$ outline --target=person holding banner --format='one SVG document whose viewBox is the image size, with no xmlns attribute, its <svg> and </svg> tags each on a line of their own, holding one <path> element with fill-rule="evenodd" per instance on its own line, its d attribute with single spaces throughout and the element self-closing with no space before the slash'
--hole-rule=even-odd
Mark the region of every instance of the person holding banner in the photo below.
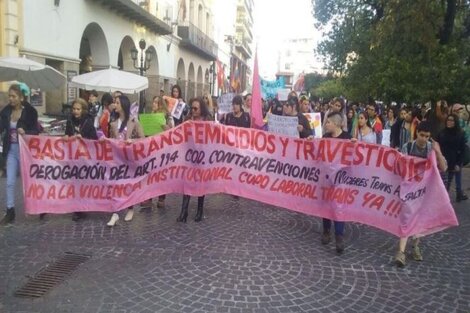
<svg viewBox="0 0 470 313">
<path fill-rule="evenodd" d="M 186 120 L 199 121 L 212 121 L 212 118 L 206 103 L 202 98 L 194 98 L 190 100 L 190 106 L 191 110 Z M 188 210 L 190 199 L 190 195 L 184 194 L 183 199 L 182 206 L 180 214 L 176 221 L 186 223 L 188 214 Z M 199 196 L 197 210 L 194 222 L 200 222 L 203 218 L 203 208 L 205 196 Z"/>
<path fill-rule="evenodd" d="M 310 126 L 310 124 L 308 120 L 303 114 L 296 111 L 296 108 L 298 104 L 297 98 L 295 97 L 290 97 L 287 102 L 285 102 L 283 106 L 283 110 L 284 116 L 294 116 L 298 117 L 299 124 L 297 127 L 297 129 L 299 133 L 299 137 L 302 138 L 313 138 L 312 134 L 312 130 Z"/>
<path fill-rule="evenodd" d="M 431 138 L 431 131 L 432 127 L 430 123 L 426 121 L 419 123 L 416 130 L 417 136 L 416 140 L 407 143 L 402 147 L 401 151 L 403 154 L 426 159 L 431 155 L 432 151 L 434 151 L 436 155 L 438 170 L 444 173 L 447 169 L 447 162 L 441 151 L 439 143 Z M 403 267 L 406 263 L 406 257 L 405 253 L 408 237 L 400 238 L 398 251 L 395 257 L 395 262 L 398 267 Z M 420 248 L 419 249 L 420 236 L 412 236 L 412 258 L 417 261 L 422 261 L 423 259 Z"/>
<path fill-rule="evenodd" d="M 129 99 L 126 95 L 122 95 L 115 98 L 116 104 L 116 112 L 118 116 L 117 120 L 111 123 L 111 127 L 110 132 L 111 138 L 119 139 L 125 141 L 127 143 L 131 143 L 132 139 L 141 138 L 145 137 L 142 127 L 137 118 L 133 118 L 130 116 L 131 104 Z M 113 213 L 111 218 L 107 224 L 107 226 L 113 227 L 119 220 L 119 216 L 117 213 Z M 124 219 L 126 221 L 130 221 L 133 219 L 134 211 L 132 207 L 129 207 Z"/>
<path fill-rule="evenodd" d="M 65 140 L 69 140 L 77 138 L 81 138 L 94 140 L 98 139 L 96 128 L 94 126 L 94 117 L 88 113 L 88 105 L 86 101 L 82 98 L 78 98 L 73 101 L 72 106 L 72 112 L 69 118 L 66 123 L 65 136 L 62 138 Z M 74 212 L 72 218 L 73 221 L 77 221 L 85 217 L 85 213 L 81 212 Z"/>
<path fill-rule="evenodd" d="M 166 101 L 162 96 L 156 96 L 153 98 L 152 107 L 152 113 L 161 113 L 165 114 L 166 125 L 162 125 L 162 129 L 167 130 L 173 127 L 174 127 L 174 122 L 173 118 L 170 113 L 167 106 Z M 158 197 L 157 208 L 163 208 L 165 207 L 165 203 L 166 195 L 161 195 Z M 151 203 L 151 198 L 150 201 Z"/>
<path fill-rule="evenodd" d="M 350 140 L 351 138 L 348 132 L 347 132 L 342 129 L 343 123 L 343 118 L 339 112 L 332 112 L 327 116 L 325 124 L 325 129 L 326 133 L 322 138 L 328 138 L 343 139 Z M 344 232 L 345 222 L 339 221 L 334 221 L 335 235 L 336 250 L 338 254 L 342 254 L 345 248 L 344 243 Z M 324 246 L 331 242 L 331 220 L 329 219 L 323 218 L 323 232 L 321 242 Z"/>
<path fill-rule="evenodd" d="M 15 189 L 17 177 L 20 169 L 20 156 L 19 137 L 25 134 L 32 135 L 36 135 L 39 133 L 38 126 L 38 114 L 35 108 L 25 100 L 25 96 L 24 92 L 19 84 L 15 84 L 10 86 L 8 91 L 9 103 L 4 107 L 0 113 L 0 134 L 2 134 L 2 153 L 6 160 L 7 177 L 6 192 L 6 214 L 0 222 L 0 224 L 4 225 L 12 223 L 15 219 Z"/>
<path fill-rule="evenodd" d="M 222 123 L 229 126 L 241 127 L 246 128 L 250 128 L 251 121 L 249 113 L 245 112 L 242 107 L 243 103 L 243 100 L 241 96 L 237 95 L 232 100 L 232 109 L 233 111 L 225 115 Z"/>
</svg>

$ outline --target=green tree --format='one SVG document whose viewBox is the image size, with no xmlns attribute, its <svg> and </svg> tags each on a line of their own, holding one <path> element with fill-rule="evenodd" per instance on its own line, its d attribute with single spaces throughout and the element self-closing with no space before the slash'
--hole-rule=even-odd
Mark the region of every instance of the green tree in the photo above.
<svg viewBox="0 0 470 313">
<path fill-rule="evenodd" d="M 465 0 L 312 0 L 314 7 L 314 17 L 318 21 L 317 26 L 330 29 L 326 34 L 326 39 L 318 46 L 318 52 L 323 56 L 328 69 L 340 74 L 344 93 L 350 99 L 363 100 L 370 96 L 384 100 L 404 101 L 409 102 L 434 100 L 445 98 L 451 101 L 469 101 L 470 67 L 470 1 Z"/>
</svg>

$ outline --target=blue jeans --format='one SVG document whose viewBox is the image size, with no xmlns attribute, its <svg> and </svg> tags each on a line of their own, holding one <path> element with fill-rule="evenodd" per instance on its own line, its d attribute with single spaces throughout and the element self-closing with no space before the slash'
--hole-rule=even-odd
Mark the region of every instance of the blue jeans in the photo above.
<svg viewBox="0 0 470 313">
<path fill-rule="evenodd" d="M 7 168 L 7 188 L 6 193 L 7 205 L 7 209 L 15 207 L 15 189 L 17 177 L 20 168 L 20 164 L 19 145 L 15 143 L 10 145 L 8 154 L 7 155 L 6 170 Z"/>
<path fill-rule="evenodd" d="M 344 234 L 344 230 L 345 222 L 335 221 L 334 220 L 335 234 L 336 235 L 342 235 Z M 330 232 L 332 220 L 324 218 L 323 219 L 323 231 L 324 233 L 328 233 Z"/>
<path fill-rule="evenodd" d="M 457 194 L 462 192 L 462 171 L 461 169 L 458 171 L 448 171 L 447 174 L 447 190 L 449 190 L 454 176 L 455 176 L 455 181 Z"/>
</svg>

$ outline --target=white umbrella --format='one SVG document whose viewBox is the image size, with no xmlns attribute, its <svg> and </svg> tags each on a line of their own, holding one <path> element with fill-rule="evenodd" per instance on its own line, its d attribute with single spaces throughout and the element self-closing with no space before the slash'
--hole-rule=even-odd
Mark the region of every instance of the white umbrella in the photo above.
<svg viewBox="0 0 470 313">
<path fill-rule="evenodd" d="M 148 78 L 127 72 L 111 68 L 103 70 L 95 71 L 73 77 L 68 86 L 90 90 L 94 89 L 98 91 L 107 92 L 121 91 L 121 92 L 130 94 L 137 93 L 148 88 Z"/>
<path fill-rule="evenodd" d="M 44 91 L 57 89 L 65 87 L 66 78 L 63 74 L 51 67 L 31 60 L 24 57 L 0 57 L 0 81 L 11 81 L 15 80 L 26 83 L 31 88 L 44 90 Z"/>
</svg>

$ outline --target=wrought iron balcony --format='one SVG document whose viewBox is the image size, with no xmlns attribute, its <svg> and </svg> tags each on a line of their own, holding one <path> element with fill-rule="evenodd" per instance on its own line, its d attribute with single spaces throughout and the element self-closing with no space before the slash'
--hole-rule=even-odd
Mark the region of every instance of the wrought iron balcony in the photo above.
<svg viewBox="0 0 470 313">
<path fill-rule="evenodd" d="M 182 25 L 178 26 L 178 36 L 182 38 L 180 45 L 210 60 L 216 60 L 217 57 L 218 45 L 210 38 L 197 27 L 191 23 L 186 24 L 188 25 Z"/>
<path fill-rule="evenodd" d="M 241 39 L 237 41 L 236 46 L 237 49 L 244 54 L 245 58 L 249 59 L 250 58 L 252 57 L 252 50 L 251 50 L 249 42 L 244 38 L 241 38 Z"/>
<path fill-rule="evenodd" d="M 112 11 L 114 11 L 128 19 L 144 26 L 153 32 L 157 34 L 163 35 L 167 35 L 172 33 L 172 28 L 164 21 L 159 19 L 140 6 L 132 0 L 86 0 L 88 1 L 92 1 L 102 5 L 108 8 Z"/>
</svg>

